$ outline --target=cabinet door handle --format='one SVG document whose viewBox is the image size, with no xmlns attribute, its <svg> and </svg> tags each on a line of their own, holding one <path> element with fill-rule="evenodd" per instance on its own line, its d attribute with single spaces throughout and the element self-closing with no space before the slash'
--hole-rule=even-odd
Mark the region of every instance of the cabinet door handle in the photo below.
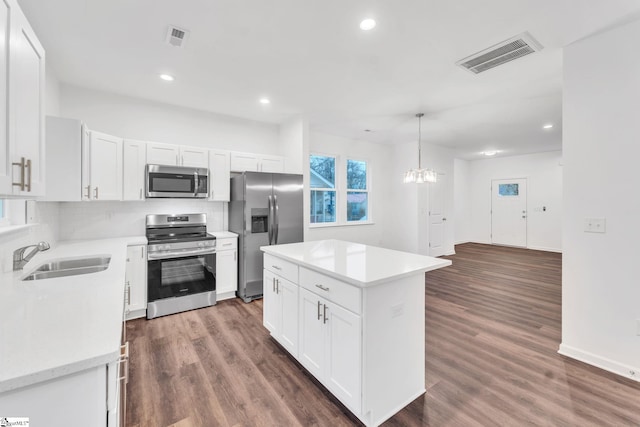
<svg viewBox="0 0 640 427">
<path fill-rule="evenodd" d="M 279 294 L 279 290 L 280 280 L 278 279 L 276 279 L 276 293 Z"/>
<path fill-rule="evenodd" d="M 322 302 L 318 301 L 318 320 L 320 320 L 322 315 L 321 312 L 321 303 Z"/>
<path fill-rule="evenodd" d="M 140 188 L 139 191 L 139 199 L 142 200 L 142 188 Z"/>
<path fill-rule="evenodd" d="M 131 303 L 131 289 L 130 282 L 128 281 L 126 282 L 127 288 L 127 305 L 130 305 Z"/>
<path fill-rule="evenodd" d="M 144 259 L 144 251 L 145 253 L 144 248 L 142 245 L 141 250 L 141 259 Z"/>
<path fill-rule="evenodd" d="M 129 343 L 128 341 L 123 345 L 121 347 L 121 355 L 119 360 L 118 363 L 124 363 L 124 375 L 122 375 L 117 379 L 120 380 L 124 380 L 126 385 L 127 383 L 128 385 L 129 369 Z"/>
<path fill-rule="evenodd" d="M 223 243 L 222 246 L 230 246 L 234 243 L 228 242 L 230 243 Z"/>
<path fill-rule="evenodd" d="M 86 198 L 89 199 L 91 198 L 91 186 L 89 185 L 87 186 L 86 187 L 87 191 Z"/>
<path fill-rule="evenodd" d="M 331 289 L 328 287 L 326 287 L 320 284 L 316 284 L 315 286 L 320 289 L 324 291 L 328 291 Z"/>
<path fill-rule="evenodd" d="M 276 292 L 275 285 L 275 279 L 276 281 L 275 276 L 272 280 L 273 286 L 273 292 Z"/>
<path fill-rule="evenodd" d="M 328 319 L 327 316 L 327 305 L 325 304 L 323 304 L 324 308 L 323 309 L 323 324 L 326 324 Z"/>
<path fill-rule="evenodd" d="M 95 199 L 97 200 L 99 198 L 98 191 L 99 191 L 98 187 L 95 187 L 94 191 Z"/>
<path fill-rule="evenodd" d="M 20 192 L 25 190 L 25 158 L 21 156 L 21 161 L 17 163 L 12 163 L 12 166 L 16 166 L 20 167 L 20 182 L 18 183 L 12 182 L 12 186 L 16 186 L 20 188 Z"/>
<path fill-rule="evenodd" d="M 237 261 L 237 253 L 238 252 L 234 251 L 234 261 Z"/>
<path fill-rule="evenodd" d="M 281 267 L 274 265 L 272 265 L 273 268 L 279 271 L 283 270 L 282 269 Z"/>
<path fill-rule="evenodd" d="M 26 190 L 27 192 L 31 192 L 32 174 L 32 163 L 30 159 L 27 159 L 25 166 L 25 170 L 28 169 L 27 179 L 27 183 L 25 184 Z"/>
</svg>

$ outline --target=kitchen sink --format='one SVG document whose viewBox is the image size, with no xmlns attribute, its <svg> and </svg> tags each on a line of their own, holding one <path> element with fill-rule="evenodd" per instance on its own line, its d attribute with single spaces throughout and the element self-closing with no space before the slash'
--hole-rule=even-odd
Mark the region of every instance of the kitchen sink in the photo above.
<svg viewBox="0 0 640 427">
<path fill-rule="evenodd" d="M 52 260 L 42 264 L 22 280 L 27 281 L 72 276 L 94 273 L 106 270 L 109 265 L 111 256 L 100 256 L 98 257 Z"/>
</svg>

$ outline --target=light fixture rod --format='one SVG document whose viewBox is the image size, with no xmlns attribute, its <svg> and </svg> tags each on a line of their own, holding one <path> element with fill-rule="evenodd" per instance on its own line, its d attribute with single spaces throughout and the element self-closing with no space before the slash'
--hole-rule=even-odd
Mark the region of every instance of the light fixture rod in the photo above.
<svg viewBox="0 0 640 427">
<path fill-rule="evenodd" d="M 419 165 L 418 169 L 422 169 L 421 164 L 421 119 L 424 115 L 424 113 L 417 113 L 416 116 L 418 118 L 419 122 L 419 129 L 418 148 L 419 155 L 418 159 Z"/>
</svg>

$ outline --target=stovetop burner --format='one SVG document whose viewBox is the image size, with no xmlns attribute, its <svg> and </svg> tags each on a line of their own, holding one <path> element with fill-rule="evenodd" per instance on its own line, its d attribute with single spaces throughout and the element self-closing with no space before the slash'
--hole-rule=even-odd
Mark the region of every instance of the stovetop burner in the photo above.
<svg viewBox="0 0 640 427">
<path fill-rule="evenodd" d="M 146 220 L 146 236 L 150 245 L 160 243 L 173 243 L 196 242 L 215 240 L 216 237 L 206 232 L 206 214 L 188 214 L 172 215 L 163 214 L 161 215 L 147 215 Z"/>
</svg>

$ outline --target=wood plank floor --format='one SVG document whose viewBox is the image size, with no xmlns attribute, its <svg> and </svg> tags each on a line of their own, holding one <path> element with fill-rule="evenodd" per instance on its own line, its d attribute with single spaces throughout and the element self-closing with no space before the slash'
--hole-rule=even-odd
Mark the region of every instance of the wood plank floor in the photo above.
<svg viewBox="0 0 640 427">
<path fill-rule="evenodd" d="M 640 426 L 640 384 L 556 354 L 561 335 L 561 254 L 474 244 L 457 245 L 452 267 L 428 273 L 426 279 L 426 374 L 427 392 L 386 422 L 386 426 Z M 150 320 L 139 319 L 126 324 L 131 347 L 130 378 L 128 393 L 127 426 L 178 427 L 211 426 L 354 426 L 362 425 L 274 342 L 262 326 L 262 300 L 246 304 L 237 299 L 220 302 L 213 307 Z"/>
</svg>

